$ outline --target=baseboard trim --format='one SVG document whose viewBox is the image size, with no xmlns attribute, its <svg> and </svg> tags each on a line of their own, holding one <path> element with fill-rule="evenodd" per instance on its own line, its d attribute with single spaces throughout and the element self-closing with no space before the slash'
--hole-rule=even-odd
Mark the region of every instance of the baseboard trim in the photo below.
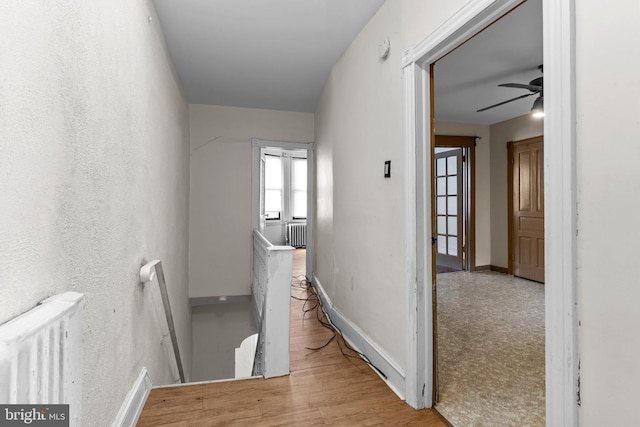
<svg viewBox="0 0 640 427">
<path fill-rule="evenodd" d="M 386 383 L 389 387 L 400 399 L 405 400 L 405 373 L 394 361 L 355 325 L 336 309 L 318 279 L 314 274 L 313 281 L 328 317 L 331 322 L 338 327 L 347 341 L 353 348 L 367 356 L 371 362 L 387 376 L 386 380 L 379 372 L 372 368 Z"/>
<path fill-rule="evenodd" d="M 213 380 L 198 381 L 196 382 L 180 383 L 164 385 L 153 386 L 152 389 L 156 389 L 173 388 L 197 385 L 212 384 L 217 383 L 232 382 L 248 380 L 259 379 L 263 379 L 263 376 L 248 376 L 250 377 L 231 378 L 227 379 Z"/>
<path fill-rule="evenodd" d="M 508 268 L 492 265 L 485 265 L 481 266 L 476 266 L 475 269 L 477 271 L 493 271 L 508 274 Z"/>
<path fill-rule="evenodd" d="M 143 367 L 141 372 L 128 393 L 111 427 L 135 427 L 136 424 L 145 404 L 152 387 L 152 384 L 147 369 Z"/>
</svg>

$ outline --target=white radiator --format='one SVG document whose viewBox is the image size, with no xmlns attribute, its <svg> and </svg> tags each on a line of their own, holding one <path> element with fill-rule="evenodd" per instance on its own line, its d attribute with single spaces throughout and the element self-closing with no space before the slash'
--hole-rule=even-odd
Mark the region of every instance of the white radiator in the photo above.
<svg viewBox="0 0 640 427">
<path fill-rule="evenodd" d="M 287 239 L 289 245 L 297 248 L 306 247 L 307 237 L 307 223 L 289 223 L 287 226 Z"/>
<path fill-rule="evenodd" d="M 31 310 L 0 326 L 0 402 L 4 404 L 69 404 L 70 426 L 80 426 L 81 385 L 82 317 L 83 295 L 75 292 L 66 292 L 47 299 Z"/>
</svg>

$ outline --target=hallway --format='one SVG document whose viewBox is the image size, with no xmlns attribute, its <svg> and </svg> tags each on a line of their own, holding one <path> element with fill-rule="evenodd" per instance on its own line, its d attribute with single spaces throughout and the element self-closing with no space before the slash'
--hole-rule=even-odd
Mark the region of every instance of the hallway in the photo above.
<svg viewBox="0 0 640 427">
<path fill-rule="evenodd" d="M 318 347 L 326 343 L 332 335 L 316 321 L 315 311 L 303 313 L 304 301 L 291 298 L 291 375 L 265 380 L 261 378 L 152 389 L 137 426 L 190 426 L 243 425 L 262 426 L 285 425 L 399 425 L 443 426 L 447 425 L 431 410 L 415 411 L 396 396 L 380 378 L 364 362 L 342 356 L 335 340 L 322 350 L 312 351 L 304 347 Z M 295 250 L 293 265 L 294 278 L 304 271 L 304 250 Z M 293 280 L 292 296 L 305 299 L 308 292 L 300 286 L 300 279 Z M 306 306 L 314 306 L 311 300 Z"/>
</svg>

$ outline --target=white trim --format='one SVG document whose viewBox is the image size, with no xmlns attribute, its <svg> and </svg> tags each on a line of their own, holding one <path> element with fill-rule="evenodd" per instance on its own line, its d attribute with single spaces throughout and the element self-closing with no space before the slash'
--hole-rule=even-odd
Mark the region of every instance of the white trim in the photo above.
<svg viewBox="0 0 640 427">
<path fill-rule="evenodd" d="M 111 427 L 134 427 L 136 424 L 145 404 L 152 387 L 152 384 L 147 369 L 143 367 L 138 377 L 134 383 L 132 388 L 128 393 Z"/>
<path fill-rule="evenodd" d="M 401 399 L 405 400 L 405 372 L 372 340 L 360 329 L 337 310 L 326 293 L 317 277 L 313 275 L 313 282 L 317 290 L 328 318 L 330 322 L 339 328 L 347 342 L 356 350 L 367 356 L 371 363 L 383 372 L 387 378 L 384 378 L 379 372 L 372 368 L 386 383 L 395 394 Z"/>
<path fill-rule="evenodd" d="M 578 375 L 577 364 L 576 289 L 576 204 L 575 143 L 574 0 L 543 0 L 545 86 L 546 90 L 545 103 L 545 200 L 546 331 L 546 423 L 550 426 L 576 426 L 578 422 L 576 394 Z M 408 259 L 405 265 L 407 276 L 407 372 L 407 402 L 417 408 L 431 405 L 431 395 L 420 393 L 433 382 L 432 342 L 420 342 L 420 337 L 433 336 L 429 315 L 432 301 L 431 280 L 430 242 L 423 238 L 431 235 L 430 208 L 431 190 L 429 181 L 425 179 L 429 171 L 415 166 L 425 159 L 425 152 L 430 145 L 429 99 L 430 93 L 428 68 L 430 64 L 508 11 L 519 4 L 521 0 L 473 0 L 468 2 L 448 20 L 425 39 L 416 44 L 404 53 L 406 151 L 408 169 L 406 173 L 406 206 L 408 223 L 405 237 Z"/>
<path fill-rule="evenodd" d="M 575 36 L 575 0 L 543 0 L 545 96 L 545 121 L 544 125 L 545 145 L 544 155 L 545 169 L 545 274 L 546 414 L 547 426 L 577 426 L 579 422 L 577 400 L 579 371 L 578 366 L 577 317 L 576 310 L 576 236 L 577 232 L 576 179 Z"/>
<path fill-rule="evenodd" d="M 264 380 L 264 376 L 247 376 L 249 377 L 232 378 L 228 379 L 212 380 L 184 383 L 173 384 L 153 386 L 152 389 L 160 389 L 169 388 L 190 386 L 197 385 L 211 384 L 220 383 L 232 382 L 256 379 Z"/>
<path fill-rule="evenodd" d="M 285 141 L 269 140 L 253 138 L 252 141 L 252 147 L 270 147 L 286 149 L 291 150 L 313 150 L 313 142 L 303 142 Z"/>
<path fill-rule="evenodd" d="M 314 234 L 315 226 L 315 185 L 314 181 L 315 177 L 314 152 L 313 148 L 307 151 L 307 192 L 308 196 L 307 205 L 307 229 L 306 264 L 306 274 L 307 278 L 311 278 L 314 273 L 315 246 L 313 243 L 315 238 Z"/>
<path fill-rule="evenodd" d="M 406 344 L 407 348 L 406 361 L 407 373 L 405 386 L 407 403 L 417 409 L 431 406 L 432 384 L 431 369 L 432 363 L 433 334 L 426 333 L 432 329 L 432 308 L 425 283 L 426 266 L 431 266 L 431 251 L 424 249 L 429 247 L 430 221 L 431 201 L 418 187 L 424 187 L 430 163 L 425 159 L 428 141 L 423 124 L 419 128 L 415 123 L 416 117 L 422 117 L 429 113 L 429 103 L 417 102 L 416 95 L 426 83 L 423 69 L 414 64 L 404 69 L 404 76 L 406 96 L 405 103 L 406 146 L 405 153 L 405 198 L 406 202 L 405 235 L 405 275 L 408 279 L 406 290 Z"/>
<path fill-rule="evenodd" d="M 428 65 L 435 61 L 484 28 L 513 8 L 524 0 L 469 0 L 468 2 L 424 39 L 412 45 L 408 50 L 404 52 L 402 62 L 404 67 L 416 62 Z"/>
</svg>

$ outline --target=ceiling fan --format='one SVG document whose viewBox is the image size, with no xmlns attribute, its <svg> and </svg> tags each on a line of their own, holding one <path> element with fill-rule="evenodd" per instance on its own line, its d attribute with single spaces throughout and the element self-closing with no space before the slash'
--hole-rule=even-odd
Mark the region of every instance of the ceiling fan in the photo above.
<svg viewBox="0 0 640 427">
<path fill-rule="evenodd" d="M 526 94 L 477 110 L 477 112 L 481 112 L 527 97 L 540 94 L 539 96 L 534 102 L 532 109 L 534 115 L 543 116 L 543 77 L 541 76 L 531 81 L 527 84 L 513 83 L 508 83 L 497 85 L 500 87 L 516 88 L 529 90 L 531 92 Z M 542 74 L 543 71 L 543 64 L 537 67 Z"/>
</svg>

